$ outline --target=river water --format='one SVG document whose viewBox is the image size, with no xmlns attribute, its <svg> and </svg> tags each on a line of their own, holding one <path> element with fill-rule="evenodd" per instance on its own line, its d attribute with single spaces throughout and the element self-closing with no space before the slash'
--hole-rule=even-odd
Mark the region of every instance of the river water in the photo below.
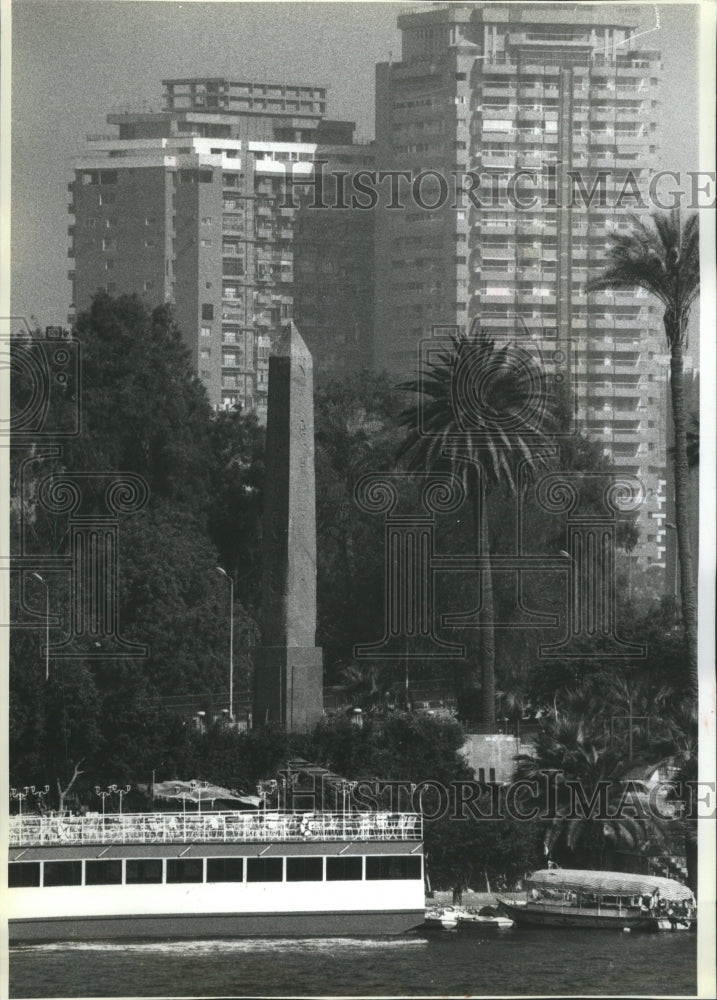
<svg viewBox="0 0 717 1000">
<path fill-rule="evenodd" d="M 688 933 L 645 934 L 611 931 L 511 929 L 484 935 L 438 932 L 427 938 L 412 934 L 397 938 L 243 939 L 227 941 L 59 944 L 18 947 L 10 951 L 10 998 L 163 996 L 180 997 L 362 996 L 409 995 L 497 996 L 502 994 L 595 995 L 688 995 L 696 993 L 696 935 Z"/>
</svg>

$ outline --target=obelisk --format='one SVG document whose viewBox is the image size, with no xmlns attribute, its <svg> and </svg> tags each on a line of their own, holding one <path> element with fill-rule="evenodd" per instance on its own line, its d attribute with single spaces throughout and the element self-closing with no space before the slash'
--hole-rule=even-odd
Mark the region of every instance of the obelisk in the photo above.
<svg viewBox="0 0 717 1000">
<path fill-rule="evenodd" d="M 254 726 L 274 721 L 289 730 L 306 729 L 323 714 L 322 650 L 315 646 L 316 618 L 316 544 L 313 397 L 313 367 L 311 355 L 293 322 L 283 329 L 269 359 L 269 374 L 262 551 L 262 646 L 254 651 Z"/>
</svg>

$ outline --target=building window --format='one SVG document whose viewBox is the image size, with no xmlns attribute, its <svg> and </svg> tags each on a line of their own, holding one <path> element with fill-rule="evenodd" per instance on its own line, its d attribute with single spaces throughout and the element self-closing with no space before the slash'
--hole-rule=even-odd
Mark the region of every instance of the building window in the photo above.
<svg viewBox="0 0 717 1000">
<path fill-rule="evenodd" d="M 202 348 L 200 352 L 200 356 L 202 360 L 209 360 L 211 356 L 211 350 L 208 348 Z"/>
<path fill-rule="evenodd" d="M 204 303 L 206 304 L 202 304 L 201 311 L 201 320 L 214 320 L 214 307 L 212 304 L 208 304 Z"/>
<path fill-rule="evenodd" d="M 182 883 L 197 883 L 203 881 L 203 859 L 199 858 L 176 858 L 167 860 L 167 872 L 166 881 L 173 884 Z"/>
<path fill-rule="evenodd" d="M 382 857 L 366 857 L 366 876 L 368 880 L 411 879 L 421 878 L 421 858 L 405 856 L 386 856 Z"/>
<path fill-rule="evenodd" d="M 111 192 L 104 192 L 99 195 L 98 203 L 101 207 L 103 205 L 114 204 L 116 201 L 116 197 L 115 193 Z"/>
<path fill-rule="evenodd" d="M 146 292 L 152 290 L 154 286 L 154 282 L 150 280 L 148 280 L 144 282 L 144 291 Z"/>
<path fill-rule="evenodd" d="M 210 239 L 202 239 L 201 242 L 201 246 L 204 248 L 208 248 L 212 246 L 212 240 Z"/>
<path fill-rule="evenodd" d="M 247 882 L 281 882 L 283 879 L 283 858 L 251 858 L 247 859 Z"/>
<path fill-rule="evenodd" d="M 211 328 L 207 326 L 202 326 L 200 332 L 201 337 L 206 338 L 211 337 Z"/>
<path fill-rule="evenodd" d="M 162 873 L 163 863 L 161 859 L 141 859 L 131 858 L 126 860 L 126 884 L 161 884 L 163 880 Z"/>
<path fill-rule="evenodd" d="M 78 886 L 82 884 L 82 861 L 58 861 L 56 862 L 45 862 L 43 882 L 44 886 L 50 886 L 54 887 L 63 886 Z"/>
<path fill-rule="evenodd" d="M 85 885 L 117 885 L 122 884 L 122 860 L 87 860 L 85 863 Z"/>
<path fill-rule="evenodd" d="M 328 857 L 326 861 L 326 877 L 327 881 L 337 881 L 362 880 L 362 857 Z"/>
<path fill-rule="evenodd" d="M 201 222 L 204 225 L 211 225 L 213 220 L 211 216 L 205 216 L 207 217 L 202 217 Z"/>
<path fill-rule="evenodd" d="M 40 883 L 40 864 L 36 862 L 10 863 L 8 867 L 8 884 L 9 888 L 18 888 L 39 887 Z"/>
<path fill-rule="evenodd" d="M 287 858 L 287 869 L 286 878 L 288 882 L 315 881 L 323 881 L 323 857 L 296 857 L 294 858 Z"/>
<path fill-rule="evenodd" d="M 211 858 L 207 859 L 207 869 L 206 882 L 242 882 L 244 875 L 244 863 L 243 858 L 223 858 Z M 233 401 L 228 397 L 224 399 L 224 405 L 232 405 Z"/>
</svg>

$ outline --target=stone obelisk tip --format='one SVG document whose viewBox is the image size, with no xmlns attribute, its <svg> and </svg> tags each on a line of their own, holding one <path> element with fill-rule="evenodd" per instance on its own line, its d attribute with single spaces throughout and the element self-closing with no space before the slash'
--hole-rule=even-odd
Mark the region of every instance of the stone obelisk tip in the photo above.
<svg viewBox="0 0 717 1000">
<path fill-rule="evenodd" d="M 310 352 L 292 320 L 282 328 L 274 343 L 271 353 L 273 357 L 289 358 L 311 363 L 312 359 Z"/>
</svg>

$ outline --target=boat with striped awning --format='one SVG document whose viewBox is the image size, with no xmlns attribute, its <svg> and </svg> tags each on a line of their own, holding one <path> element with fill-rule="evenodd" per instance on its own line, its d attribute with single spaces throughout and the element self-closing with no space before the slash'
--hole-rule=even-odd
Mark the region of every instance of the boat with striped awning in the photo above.
<svg viewBox="0 0 717 1000">
<path fill-rule="evenodd" d="M 500 910 L 520 925 L 555 927 L 613 928 L 634 930 L 686 930 L 693 926 L 697 914 L 694 895 L 688 886 L 669 878 L 620 872 L 551 868 L 537 871 L 524 881 L 528 899 L 520 901 L 498 899 Z"/>
</svg>

